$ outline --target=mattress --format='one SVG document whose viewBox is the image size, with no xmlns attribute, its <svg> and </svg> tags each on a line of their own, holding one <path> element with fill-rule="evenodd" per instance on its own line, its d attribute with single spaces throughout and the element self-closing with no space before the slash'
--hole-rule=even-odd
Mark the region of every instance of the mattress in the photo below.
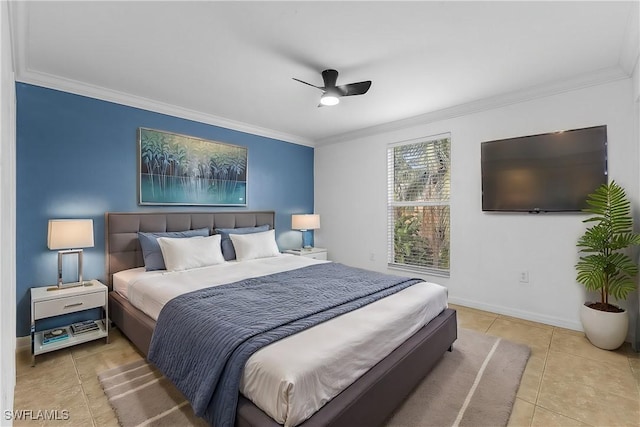
<svg viewBox="0 0 640 427">
<path fill-rule="evenodd" d="M 433 283 L 422 282 L 381 300 L 274 343 L 253 354 L 246 364 L 241 383 L 240 392 L 280 424 L 287 426 L 297 425 L 309 417 L 447 307 L 446 288 Z M 214 266 L 178 272 L 145 272 L 141 268 L 114 274 L 114 286 L 120 295 L 127 296 L 131 303 L 155 320 L 163 305 L 175 296 L 206 287 L 230 283 L 246 278 L 295 269 L 323 261 L 291 255 L 240 262 L 231 262 Z"/>
<path fill-rule="evenodd" d="M 144 272 L 148 278 L 155 272 L 146 272 L 145 267 L 139 267 L 133 269 L 121 271 L 113 275 L 113 290 L 128 300 L 128 290 L 131 283 L 139 276 Z M 156 274 L 162 274 L 162 272 L 156 272 Z"/>
</svg>

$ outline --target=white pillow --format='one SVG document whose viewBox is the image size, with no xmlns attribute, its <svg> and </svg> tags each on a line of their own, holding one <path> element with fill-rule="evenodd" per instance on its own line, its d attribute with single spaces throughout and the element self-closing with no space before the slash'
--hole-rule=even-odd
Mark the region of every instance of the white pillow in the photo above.
<svg viewBox="0 0 640 427">
<path fill-rule="evenodd" d="M 234 246 L 237 261 L 242 261 L 260 258 L 279 256 L 280 252 L 275 239 L 275 230 L 272 229 L 268 231 L 248 234 L 228 234 Z"/>
<path fill-rule="evenodd" d="M 174 238 L 162 237 L 157 239 L 161 249 L 167 271 L 173 271 L 184 270 L 212 265 L 224 263 L 225 261 L 221 249 L 221 235 L 213 235 L 208 237 L 182 238 Z"/>
</svg>

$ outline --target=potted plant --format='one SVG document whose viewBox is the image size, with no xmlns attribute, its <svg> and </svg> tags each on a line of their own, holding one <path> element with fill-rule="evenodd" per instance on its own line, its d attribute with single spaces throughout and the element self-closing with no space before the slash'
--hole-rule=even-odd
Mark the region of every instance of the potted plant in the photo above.
<svg viewBox="0 0 640 427">
<path fill-rule="evenodd" d="M 577 281 L 590 291 L 600 291 L 600 302 L 587 302 L 581 308 L 580 317 L 586 336 L 595 346 L 609 350 L 616 349 L 624 343 L 628 328 L 628 316 L 625 310 L 609 302 L 609 296 L 622 301 L 636 288 L 635 276 L 638 272 L 638 267 L 625 250 L 634 245 L 640 244 L 640 234 L 632 232 L 633 222 L 630 212 L 630 203 L 623 188 L 613 181 L 608 184 L 603 184 L 586 198 L 588 206 L 582 211 L 593 214 L 582 222 L 593 223 L 578 241 L 577 245 L 583 255 L 576 264 Z"/>
</svg>

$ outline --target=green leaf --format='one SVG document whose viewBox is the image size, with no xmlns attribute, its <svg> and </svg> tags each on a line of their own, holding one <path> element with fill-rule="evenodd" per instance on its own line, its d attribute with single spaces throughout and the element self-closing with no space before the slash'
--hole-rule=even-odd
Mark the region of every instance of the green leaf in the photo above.
<svg viewBox="0 0 640 427">
<path fill-rule="evenodd" d="M 580 253 L 589 254 L 581 257 L 575 267 L 577 274 L 576 280 L 590 290 L 601 290 L 617 299 L 624 299 L 635 289 L 636 285 L 634 278 L 638 273 L 637 265 L 624 251 L 632 246 L 640 245 L 640 234 L 633 232 L 633 219 L 631 215 L 631 206 L 624 189 L 613 181 L 602 185 L 586 198 L 588 207 L 582 211 L 592 215 L 583 221 L 591 225 L 578 240 L 576 244 Z"/>
</svg>

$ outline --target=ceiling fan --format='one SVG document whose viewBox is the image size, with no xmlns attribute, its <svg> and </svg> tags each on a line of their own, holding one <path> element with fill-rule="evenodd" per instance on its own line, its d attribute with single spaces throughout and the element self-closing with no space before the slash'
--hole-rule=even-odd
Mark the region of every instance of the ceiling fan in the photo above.
<svg viewBox="0 0 640 427">
<path fill-rule="evenodd" d="M 371 85 L 371 81 L 365 81 L 338 86 L 336 86 L 338 71 L 331 69 L 329 69 L 322 71 L 324 86 L 317 86 L 295 78 L 292 79 L 321 90 L 323 93 L 320 100 L 320 106 L 330 106 L 338 104 L 340 97 L 347 96 L 361 95 L 366 93 L 369 89 Z"/>
</svg>

